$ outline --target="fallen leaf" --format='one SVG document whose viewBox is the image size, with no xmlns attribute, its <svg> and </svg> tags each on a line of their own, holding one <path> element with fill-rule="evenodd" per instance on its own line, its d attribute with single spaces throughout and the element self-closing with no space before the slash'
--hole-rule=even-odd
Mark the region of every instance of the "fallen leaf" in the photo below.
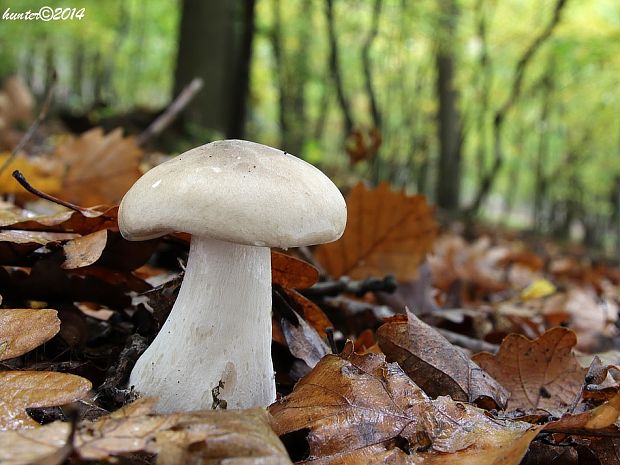
<svg viewBox="0 0 620 465">
<path fill-rule="evenodd" d="M 525 300 L 536 299 L 549 296 L 556 292 L 556 287 L 552 283 L 545 279 L 538 279 L 521 291 L 520 295 L 521 299 Z"/>
<path fill-rule="evenodd" d="M 298 313 L 302 315 L 304 320 L 308 322 L 318 333 L 322 338 L 326 338 L 326 332 L 327 328 L 333 328 L 333 324 L 319 306 L 293 289 L 286 288 L 282 288 L 282 291 L 291 305 Z"/>
<path fill-rule="evenodd" d="M 69 241 L 63 245 L 65 256 L 65 261 L 61 264 L 61 268 L 66 269 L 72 269 L 84 267 L 91 265 L 100 258 L 107 243 L 108 237 L 107 230 L 103 229 L 98 231 Z"/>
<path fill-rule="evenodd" d="M 580 366 L 572 350 L 577 341 L 575 333 L 567 328 L 552 328 L 533 341 L 521 335 L 511 334 L 504 339 L 497 354 L 493 355 L 485 352 L 477 354 L 472 358 L 476 363 L 504 386 L 511 394 L 507 408 L 509 410 L 522 409 L 526 411 L 543 410 L 556 415 L 574 402 L 581 389 L 587 370 Z"/>
<path fill-rule="evenodd" d="M 0 309 L 0 360 L 5 360 L 17 357 L 37 347 L 50 339 L 57 334 L 60 328 L 60 321 L 57 316 L 57 311 L 52 309 Z"/>
<path fill-rule="evenodd" d="M 24 216 L 8 210 L 0 210 L 0 229 L 24 230 L 54 232 L 72 232 L 84 235 L 103 229 L 109 229 L 118 230 L 117 213 L 118 215 L 118 206 L 101 206 L 94 208 L 80 210 L 82 211 L 67 210 L 51 215 L 29 216 Z"/>
<path fill-rule="evenodd" d="M 400 192 L 393 192 L 387 183 L 383 183 L 373 190 L 369 190 L 361 183 L 353 188 L 347 198 L 348 217 L 346 230 L 338 241 L 318 246 L 315 251 L 316 258 L 325 268 L 329 274 L 335 277 L 346 275 L 356 279 L 393 273 L 401 282 L 417 278 L 417 268 L 431 249 L 437 230 L 431 208 L 427 205 L 424 196 L 408 196 Z"/>
<path fill-rule="evenodd" d="M 612 425 L 617 421 L 620 416 L 620 393 L 617 393 L 614 397 L 593 409 L 577 414 L 566 414 L 559 420 L 547 423 L 544 429 L 601 429 Z"/>
<path fill-rule="evenodd" d="M 53 243 L 69 240 L 78 237 L 78 234 L 68 233 L 33 231 L 11 230 L 0 230 L 0 263 L 4 265 L 21 265 L 28 261 L 26 256 L 43 246 Z"/>
<path fill-rule="evenodd" d="M 272 250 L 271 255 L 272 277 L 272 282 L 278 284 L 283 287 L 291 289 L 298 288 L 307 288 L 312 286 L 318 281 L 319 273 L 315 267 L 304 261 L 294 257 Z"/>
<path fill-rule="evenodd" d="M 76 138 L 71 138 L 56 149 L 54 157 L 62 166 L 62 189 L 63 199 L 76 204 L 90 206 L 94 205 L 118 203 L 126 192 L 141 175 L 139 167 L 139 160 L 144 152 L 137 146 L 133 137 L 123 137 L 121 129 L 117 129 L 105 135 L 101 128 L 95 128 Z"/>
<path fill-rule="evenodd" d="M 171 464 L 188 463 L 230 463 L 288 465 L 292 464 L 282 444 L 270 428 L 266 411 L 262 409 L 202 411 L 164 415 L 150 414 L 153 403 L 137 401 L 137 407 L 131 405 L 93 423 L 82 423 L 76 434 L 75 443 L 78 454 L 83 460 L 106 460 L 119 455 L 141 452 L 159 454 L 157 463 Z"/>
<path fill-rule="evenodd" d="M 329 349 L 316 330 L 309 325 L 306 321 L 293 311 L 293 318 L 296 318 L 296 322 L 291 322 L 286 317 L 280 320 L 282 331 L 290 351 L 293 356 L 302 360 L 311 368 L 315 366 L 323 356 L 329 353 Z"/>
<path fill-rule="evenodd" d="M 81 377 L 69 374 L 50 372 L 22 371 L 2 371 L 0 375 L 0 430 L 11 429 L 20 429 L 38 426 L 38 424 L 27 415 L 25 409 L 35 407 L 45 407 L 62 405 L 79 400 L 85 396 L 92 387 L 89 381 Z"/>
<path fill-rule="evenodd" d="M 310 373 L 299 381 L 291 394 L 270 406 L 273 430 L 285 441 L 307 442 L 308 456 L 292 457 L 304 463 L 337 464 L 353 464 L 384 463 L 425 465 L 434 463 L 518 465 L 530 442 L 540 429 L 521 422 L 501 421 L 488 418 L 480 409 L 443 397 L 432 401 L 405 374 L 397 364 L 387 363 L 382 355 L 374 354 L 357 355 L 353 353 L 350 341 L 341 355 L 326 355 Z"/>
<path fill-rule="evenodd" d="M 12 173 L 15 170 L 19 170 L 29 182 L 40 190 L 49 193 L 56 193 L 60 191 L 61 187 L 60 181 L 57 176 L 49 172 L 49 168 L 46 160 L 39 158 L 29 159 L 22 155 L 18 155 L 12 161 L 9 168 L 0 173 L 0 193 L 7 194 L 17 194 L 32 197 L 33 195 L 29 193 L 13 178 Z M 2 166 L 11 155 L 8 153 L 0 153 L 0 166 Z"/>
<path fill-rule="evenodd" d="M 5 465 L 59 465 L 65 462 L 66 457 L 70 450 L 67 443 L 71 428 L 69 423 L 54 422 L 35 429 L 0 431 L 0 464 Z"/>
<path fill-rule="evenodd" d="M 398 317 L 382 325 L 377 331 L 378 344 L 389 362 L 397 362 L 414 382 L 433 398 L 442 395 L 449 395 L 455 400 L 471 402 L 477 401 L 479 405 L 489 409 L 496 408 L 504 408 L 508 399 L 508 394 L 504 388 L 467 357 L 463 351 L 454 346 L 437 331 L 407 310 L 407 317 Z"/>
</svg>

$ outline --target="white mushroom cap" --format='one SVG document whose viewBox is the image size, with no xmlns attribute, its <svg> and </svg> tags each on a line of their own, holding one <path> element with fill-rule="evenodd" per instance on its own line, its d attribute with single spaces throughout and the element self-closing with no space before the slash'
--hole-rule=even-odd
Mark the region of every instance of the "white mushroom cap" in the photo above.
<svg viewBox="0 0 620 465">
<path fill-rule="evenodd" d="M 246 245 L 286 248 L 334 241 L 342 235 L 346 222 L 346 204 L 339 190 L 321 171 L 302 160 L 278 149 L 243 140 L 225 140 L 214 142 L 192 149 L 150 170 L 137 181 L 121 201 L 118 217 L 121 233 L 128 240 L 145 240 L 178 231 Z"/>
</svg>

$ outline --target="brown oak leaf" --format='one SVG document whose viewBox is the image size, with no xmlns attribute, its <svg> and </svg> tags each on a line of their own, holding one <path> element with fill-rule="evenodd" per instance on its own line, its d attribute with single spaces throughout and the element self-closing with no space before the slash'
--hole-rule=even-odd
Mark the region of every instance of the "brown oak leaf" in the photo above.
<svg viewBox="0 0 620 465">
<path fill-rule="evenodd" d="M 577 341 L 575 333 L 567 328 L 552 328 L 533 341 L 521 335 L 511 334 L 504 339 L 497 354 L 482 352 L 472 357 L 475 362 L 503 385 L 511 394 L 507 408 L 509 410 L 522 409 L 526 411 L 543 410 L 556 415 L 563 413 L 566 407 L 573 403 L 581 389 L 587 370 L 580 366 L 572 350 Z"/>
<path fill-rule="evenodd" d="M 516 465 L 527 450 L 529 443 L 540 429 L 521 422 L 493 420 L 475 407 L 443 397 L 431 401 L 406 375 L 397 364 L 387 363 L 382 355 L 376 354 L 359 355 L 354 353 L 350 341 L 341 355 L 326 355 L 310 373 L 299 381 L 291 394 L 270 406 L 273 430 L 285 441 L 307 441 L 308 455 L 293 458 L 304 463 L 329 464 L 352 464 L 385 463 L 426 465 L 435 463 Z"/>
<path fill-rule="evenodd" d="M 335 277 L 346 275 L 358 280 L 373 275 L 384 275 L 392 272 L 401 282 L 417 278 L 417 268 L 431 248 L 437 232 L 437 226 L 433 218 L 432 210 L 421 195 L 409 196 L 401 192 L 393 192 L 387 183 L 383 183 L 373 190 L 369 190 L 361 183 L 353 188 L 347 197 L 348 220 L 346 230 L 338 241 L 318 246 L 315 252 L 317 260 L 323 265 L 329 274 Z"/>
</svg>

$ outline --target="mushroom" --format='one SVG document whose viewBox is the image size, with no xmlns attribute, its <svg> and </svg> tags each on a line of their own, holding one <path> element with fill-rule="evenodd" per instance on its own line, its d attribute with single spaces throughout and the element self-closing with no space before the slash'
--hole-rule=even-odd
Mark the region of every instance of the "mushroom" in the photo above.
<svg viewBox="0 0 620 465">
<path fill-rule="evenodd" d="M 189 232 L 192 236 L 184 278 L 175 304 L 157 336 L 137 362 L 130 376 L 130 382 L 141 395 L 158 397 L 157 411 L 162 412 L 184 411 L 209 408 L 225 400 L 228 408 L 247 408 L 272 404 L 276 397 L 274 374 L 271 358 L 271 247 L 286 248 L 334 241 L 342 235 L 346 222 L 346 204 L 337 187 L 317 168 L 281 150 L 244 140 L 223 140 L 197 147 L 155 167 L 142 176 L 122 199 L 118 215 L 121 234 L 128 240 L 147 240 L 177 231 Z"/>
</svg>

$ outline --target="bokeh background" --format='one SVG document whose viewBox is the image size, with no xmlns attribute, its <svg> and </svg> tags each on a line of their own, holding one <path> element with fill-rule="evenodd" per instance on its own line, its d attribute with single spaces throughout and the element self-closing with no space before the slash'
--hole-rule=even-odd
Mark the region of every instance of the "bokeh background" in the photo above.
<svg viewBox="0 0 620 465">
<path fill-rule="evenodd" d="M 571 238 L 611 253 L 618 249 L 620 233 L 620 3 L 616 0 L 200 0 L 108 1 L 83 0 L 70 7 L 85 8 L 82 20 L 48 21 L 0 20 L 0 78 L 18 77 L 40 105 L 51 83 L 53 69 L 57 75 L 51 115 L 68 132 L 79 133 L 100 125 L 107 130 L 119 126 L 129 133 L 139 134 L 196 76 L 205 84 L 172 127 L 150 145 L 168 155 L 217 138 L 245 138 L 282 148 L 320 166 L 345 190 L 360 179 L 374 185 L 386 180 L 396 187 L 425 194 L 445 219 L 476 219 L 562 238 Z M 3 2 L 0 13 L 39 10 L 41 1 Z M 27 128 L 29 120 L 10 122 Z M 67 6 L 50 0 L 52 8 Z"/>
</svg>

